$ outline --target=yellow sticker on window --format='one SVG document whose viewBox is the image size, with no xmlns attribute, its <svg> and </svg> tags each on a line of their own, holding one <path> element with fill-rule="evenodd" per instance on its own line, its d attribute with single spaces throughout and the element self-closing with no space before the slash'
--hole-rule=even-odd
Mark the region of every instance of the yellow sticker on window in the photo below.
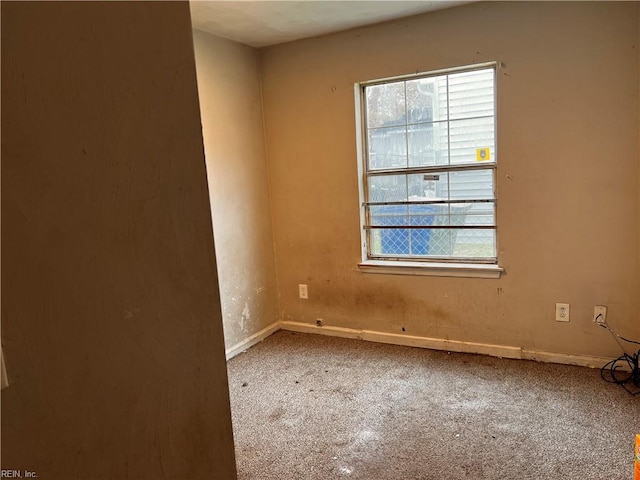
<svg viewBox="0 0 640 480">
<path fill-rule="evenodd" d="M 476 157 L 477 161 L 486 161 L 490 160 L 490 148 L 478 148 L 480 149 L 476 149 Z"/>
</svg>

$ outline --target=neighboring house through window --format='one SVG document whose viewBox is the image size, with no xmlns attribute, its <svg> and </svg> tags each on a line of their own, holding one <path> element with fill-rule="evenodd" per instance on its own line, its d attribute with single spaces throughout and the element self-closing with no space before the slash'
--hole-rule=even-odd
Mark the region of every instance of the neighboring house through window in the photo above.
<svg viewBox="0 0 640 480">
<path fill-rule="evenodd" d="M 497 264 L 496 203 L 496 177 L 495 64 L 479 65 L 361 83 L 356 85 L 356 100 L 359 105 L 358 125 L 360 130 L 361 188 L 363 243 L 363 261 L 393 261 L 433 263 Z"/>
</svg>

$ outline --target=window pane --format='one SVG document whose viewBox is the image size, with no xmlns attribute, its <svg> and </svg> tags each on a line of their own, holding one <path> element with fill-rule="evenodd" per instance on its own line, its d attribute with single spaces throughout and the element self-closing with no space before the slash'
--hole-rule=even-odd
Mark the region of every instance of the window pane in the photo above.
<svg viewBox="0 0 640 480">
<path fill-rule="evenodd" d="M 407 182 L 406 175 L 401 174 L 399 175 L 384 175 L 369 177 L 368 182 L 369 202 L 382 202 L 405 201 L 407 200 Z"/>
<path fill-rule="evenodd" d="M 369 206 L 370 221 L 370 225 L 375 226 L 400 226 L 407 225 L 408 221 L 408 207 L 405 205 L 386 205 L 382 206 Z"/>
<path fill-rule="evenodd" d="M 492 68 L 487 70 L 483 70 L 453 74 L 449 75 L 449 114 L 451 120 L 456 119 L 468 118 L 482 116 L 494 116 L 494 95 L 493 80 L 494 72 Z"/>
<path fill-rule="evenodd" d="M 370 238 L 373 240 L 371 244 L 371 253 L 375 255 L 400 255 L 404 256 L 419 255 L 427 255 L 430 247 L 430 239 L 433 231 L 427 228 L 407 229 L 409 228 L 377 229 L 373 228 L 370 233 Z"/>
<path fill-rule="evenodd" d="M 456 164 L 475 163 L 479 161 L 495 162 L 495 127 L 493 117 L 466 120 L 451 121 L 449 126 L 450 132 L 450 146 L 451 164 L 456 165 Z M 479 149 L 484 149 L 487 154 L 484 158 L 480 156 Z"/>
<path fill-rule="evenodd" d="M 408 186 L 409 200 L 444 200 L 448 199 L 448 173 L 440 172 L 434 172 L 427 174 L 414 174 L 408 175 Z"/>
<path fill-rule="evenodd" d="M 406 129 L 405 125 L 400 127 L 381 128 L 369 130 L 368 144 L 369 156 L 369 169 L 374 170 L 400 167 L 402 168 L 407 166 L 407 150 Z"/>
<path fill-rule="evenodd" d="M 493 178 L 493 171 L 489 169 L 485 170 L 475 170 L 450 172 L 449 177 L 449 198 L 452 200 L 477 199 L 491 199 L 494 197 Z"/>
<path fill-rule="evenodd" d="M 452 229 L 451 232 L 454 237 L 453 246 L 453 251 L 452 255 L 463 258 L 496 258 L 496 231 L 493 229 L 476 229 L 470 230 Z"/>
<path fill-rule="evenodd" d="M 448 229 L 434 229 L 431 235 L 428 256 L 448 257 L 452 255 L 455 238 L 452 233 L 452 230 Z"/>
<path fill-rule="evenodd" d="M 452 257 L 485 259 L 495 258 L 495 230 L 491 229 L 483 230 L 478 229 L 470 230 L 452 228 L 450 229 L 442 229 L 432 230 L 431 235 L 428 253 L 429 256 L 442 257 Z"/>
<path fill-rule="evenodd" d="M 410 255 L 427 255 L 430 245 L 430 238 L 433 231 L 425 228 L 426 229 L 414 229 L 410 230 Z"/>
<path fill-rule="evenodd" d="M 404 82 L 386 84 L 371 86 L 365 88 L 366 94 L 366 102 L 367 128 L 398 125 L 402 125 L 406 123 L 405 91 Z"/>
<path fill-rule="evenodd" d="M 428 206 L 430 210 L 429 214 L 431 218 L 429 224 L 429 225 L 434 226 L 445 226 L 450 224 L 450 204 L 430 204 Z"/>
<path fill-rule="evenodd" d="M 442 165 L 448 164 L 448 127 L 447 122 L 432 123 L 412 125 L 408 127 L 409 157 L 409 167 L 423 166 Z"/>
<path fill-rule="evenodd" d="M 410 253 L 410 242 L 411 232 L 405 228 L 403 229 L 380 229 L 377 234 L 378 242 L 378 249 L 375 253 L 382 254 L 386 254 L 405 255 Z M 383 206 L 374 206 L 370 207 L 370 211 L 371 225 L 378 226 L 405 226 L 409 224 L 408 209 L 407 205 L 387 205 Z"/>
<path fill-rule="evenodd" d="M 412 80 L 406 82 L 406 95 L 408 115 L 408 123 L 421 123 L 438 121 L 447 119 L 447 85 L 446 76 L 441 76 Z"/>
<path fill-rule="evenodd" d="M 493 203 L 455 204 L 450 205 L 451 209 L 449 220 L 449 225 L 455 226 L 464 225 L 472 226 L 495 225 L 495 204 Z"/>
<path fill-rule="evenodd" d="M 377 256 L 382 254 L 382 249 L 381 236 L 382 230 L 371 229 L 367 231 L 368 246 L 370 255 L 374 255 Z"/>
<path fill-rule="evenodd" d="M 496 257 L 495 229 L 475 229 L 471 230 L 454 228 L 446 229 L 413 228 L 379 229 L 372 228 L 369 233 L 371 255 L 417 256 L 442 258 L 451 257 L 482 259 L 491 259 Z"/>
<path fill-rule="evenodd" d="M 419 205 L 409 205 L 409 221 L 411 225 L 428 227 L 437 223 L 436 218 L 441 214 L 443 205 L 437 204 L 423 204 Z"/>
</svg>

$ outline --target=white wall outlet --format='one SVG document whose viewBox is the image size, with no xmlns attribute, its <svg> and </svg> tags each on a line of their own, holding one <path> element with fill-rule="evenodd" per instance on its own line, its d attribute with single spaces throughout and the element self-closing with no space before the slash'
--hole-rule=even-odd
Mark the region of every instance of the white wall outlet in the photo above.
<svg viewBox="0 0 640 480">
<path fill-rule="evenodd" d="M 556 303 L 556 321 L 563 322 L 570 322 L 570 305 L 567 303 Z"/>
<path fill-rule="evenodd" d="M 308 299 L 308 288 L 306 284 L 299 284 L 299 298 L 304 299 Z"/>
<path fill-rule="evenodd" d="M 606 324 L 607 307 L 605 306 L 595 306 L 594 309 L 593 321 L 597 324 L 602 325 Z"/>
</svg>

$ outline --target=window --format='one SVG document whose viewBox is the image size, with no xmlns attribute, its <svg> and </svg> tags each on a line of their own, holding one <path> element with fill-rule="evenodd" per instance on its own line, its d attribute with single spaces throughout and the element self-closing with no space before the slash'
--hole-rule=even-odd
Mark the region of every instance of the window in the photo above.
<svg viewBox="0 0 640 480">
<path fill-rule="evenodd" d="M 359 129 L 362 137 L 359 146 L 362 161 L 361 190 L 364 261 L 383 261 L 389 266 L 391 261 L 412 262 L 419 264 L 447 263 L 456 264 L 497 264 L 496 214 L 495 63 L 356 84 L 356 100 L 360 107 Z"/>
</svg>

